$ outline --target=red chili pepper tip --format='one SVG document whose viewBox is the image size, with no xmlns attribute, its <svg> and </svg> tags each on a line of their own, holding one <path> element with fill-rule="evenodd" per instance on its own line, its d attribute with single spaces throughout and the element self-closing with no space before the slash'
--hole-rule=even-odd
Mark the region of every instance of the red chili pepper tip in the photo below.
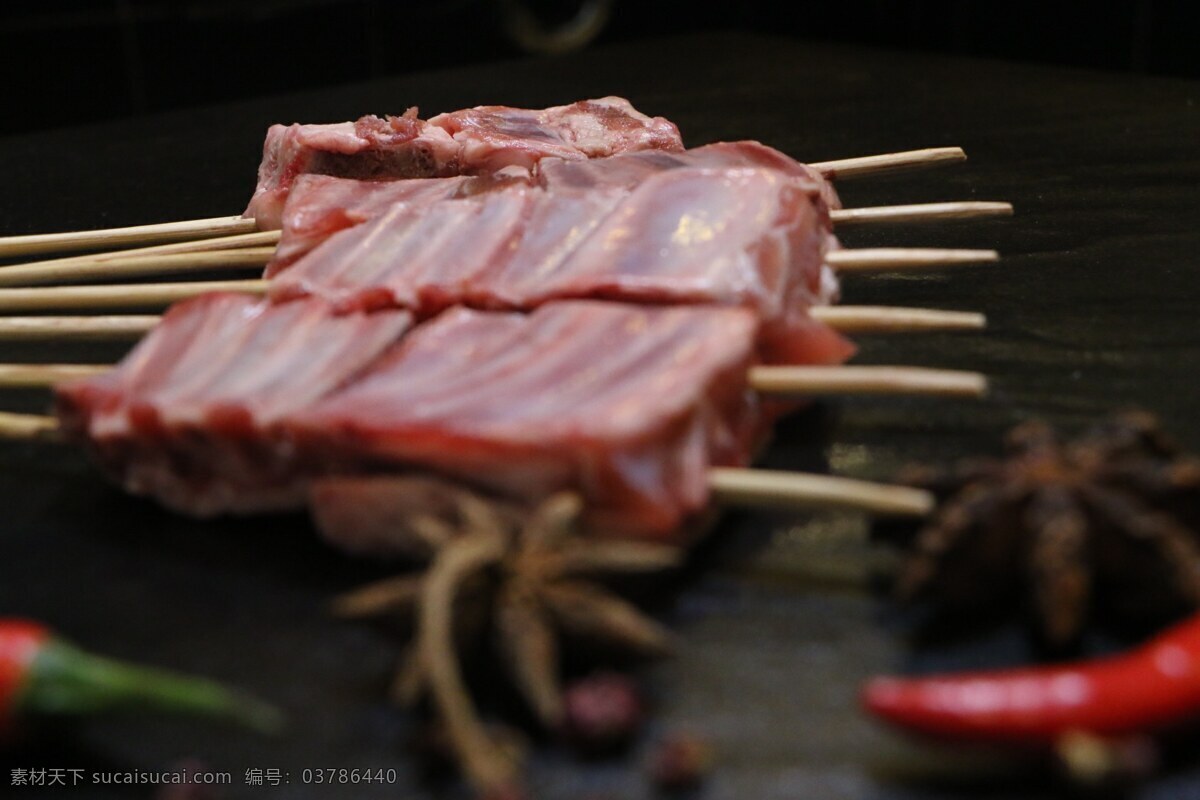
<svg viewBox="0 0 1200 800">
<path fill-rule="evenodd" d="M 1200 614 L 1127 654 L 1070 664 L 915 678 L 876 678 L 867 683 L 861 695 L 865 710 L 905 730 L 938 738 L 992 743 L 1047 746 L 1069 731 L 1081 731 L 1108 737 L 1121 737 L 1159 731 L 1200 719 Z"/>
<path fill-rule="evenodd" d="M 48 629 L 38 623 L 21 619 L 0 620 L 0 736 L 10 732 L 17 712 L 18 700 L 27 682 L 31 666 L 50 635 Z"/>
</svg>

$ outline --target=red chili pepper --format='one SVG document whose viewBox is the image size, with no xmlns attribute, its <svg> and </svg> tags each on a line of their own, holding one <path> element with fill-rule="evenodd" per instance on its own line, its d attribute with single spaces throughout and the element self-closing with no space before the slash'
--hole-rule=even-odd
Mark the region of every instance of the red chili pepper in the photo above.
<svg viewBox="0 0 1200 800">
<path fill-rule="evenodd" d="M 20 720 L 37 716 L 78 716 L 112 711 L 149 710 L 225 718 L 261 730 L 276 730 L 281 719 L 277 711 L 257 700 L 232 691 L 212 681 L 124 663 L 89 654 L 60 639 L 44 626 L 28 620 L 0 618 L 0 741 L 13 733 Z"/>
<path fill-rule="evenodd" d="M 0 620 L 0 737 L 10 735 L 13 721 L 18 713 L 20 696 L 31 666 L 49 635 L 45 628 L 34 623 L 21 620 Z"/>
<path fill-rule="evenodd" d="M 1132 651 L 1113 657 L 1064 665 L 916 678 L 875 678 L 865 686 L 862 697 L 865 709 L 899 727 L 936 738 L 1006 744 L 1051 745 L 1068 732 L 1080 731 L 1110 738 L 1157 732 L 1200 719 L 1200 614 Z"/>
</svg>

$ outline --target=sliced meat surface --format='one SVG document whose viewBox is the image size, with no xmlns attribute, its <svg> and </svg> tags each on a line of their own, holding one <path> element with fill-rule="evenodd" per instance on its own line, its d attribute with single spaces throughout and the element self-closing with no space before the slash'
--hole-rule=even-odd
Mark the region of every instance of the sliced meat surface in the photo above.
<svg viewBox="0 0 1200 800">
<path fill-rule="evenodd" d="M 312 406 L 289 415 L 287 425 L 301 450 L 334 451 L 334 460 L 367 459 L 391 469 L 432 472 L 523 501 L 536 500 L 568 487 L 584 494 L 592 527 L 616 536 L 670 537 L 685 519 L 708 504 L 707 471 L 711 466 L 746 464 L 763 421 L 756 395 L 747 388 L 746 371 L 755 361 L 758 320 L 749 310 L 706 306 L 661 308 L 588 301 L 551 303 L 528 315 L 453 309 L 416 329 L 362 378 Z M 345 518 L 336 508 L 317 513 L 317 518 Z M 354 493 L 334 492 L 320 497 L 335 502 Z"/>
<path fill-rule="evenodd" d="M 213 294 L 173 306 L 162 322 L 113 370 L 98 377 L 68 382 L 56 388 L 57 409 L 66 431 L 89 447 L 103 467 L 131 493 L 152 495 L 168 506 L 199 516 L 300 507 L 304 500 L 304 488 L 288 443 L 273 434 L 273 429 L 287 414 L 311 404 L 358 374 L 409 329 L 411 316 L 401 311 L 335 316 L 319 299 L 274 305 L 245 295 Z"/>
<path fill-rule="evenodd" d="M 396 205 L 372 222 L 332 236 L 319 247 L 274 278 L 270 292 L 275 301 L 310 296 L 319 296 L 341 311 L 394 307 L 410 309 L 423 318 L 460 302 L 496 264 L 506 260 L 511 245 L 521 237 L 528 208 L 535 193 L 518 187 L 467 200 L 419 206 Z"/>
<path fill-rule="evenodd" d="M 528 176 L 507 176 L 502 173 L 495 176 L 416 179 L 384 182 L 353 180 L 320 175 L 302 175 L 294 182 L 281 219 L 282 236 L 274 256 L 263 277 L 271 278 L 337 232 L 377 218 L 398 205 L 419 207 L 442 199 L 475 195 L 515 183 L 528 183 Z"/>
</svg>

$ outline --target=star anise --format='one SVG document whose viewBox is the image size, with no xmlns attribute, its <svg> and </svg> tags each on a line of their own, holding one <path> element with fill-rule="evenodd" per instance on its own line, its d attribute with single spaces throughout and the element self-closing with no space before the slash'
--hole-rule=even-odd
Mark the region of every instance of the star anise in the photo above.
<svg viewBox="0 0 1200 800">
<path fill-rule="evenodd" d="M 410 616 L 415 624 L 416 637 L 400 667 L 393 694 L 400 703 L 410 705 L 427 695 L 445 728 L 463 771 L 483 796 L 511 796 L 519 781 L 519 766 L 512 750 L 489 734 L 478 715 L 462 674 L 456 634 L 490 629 L 495 640 L 491 649 L 541 723 L 549 730 L 559 731 L 564 713 L 558 661 L 563 638 L 596 640 L 641 655 L 661 655 L 669 649 L 669 634 L 632 605 L 591 579 L 662 570 L 678 565 L 682 555 L 677 548 L 579 534 L 580 498 L 570 492 L 553 496 L 531 511 L 454 488 L 442 488 L 437 513 L 410 519 L 407 533 L 426 543 L 437 543 L 428 568 L 422 573 L 386 580 L 340 597 L 334 608 L 345 616 L 361 616 L 390 613 Z"/>
<path fill-rule="evenodd" d="M 1012 429 L 1006 440 L 1006 458 L 967 460 L 946 471 L 911 467 L 901 480 L 933 490 L 942 501 L 934 517 L 909 540 L 909 551 L 895 583 L 901 599 L 929 601 L 944 618 L 1009 607 L 1024 598 L 1040 640 L 1056 650 L 1075 645 L 1089 616 L 1129 626 L 1161 621 L 1200 606 L 1200 461 L 1181 452 L 1150 414 L 1130 411 L 1096 426 L 1073 441 L 1063 442 L 1047 423 L 1029 422 Z"/>
</svg>

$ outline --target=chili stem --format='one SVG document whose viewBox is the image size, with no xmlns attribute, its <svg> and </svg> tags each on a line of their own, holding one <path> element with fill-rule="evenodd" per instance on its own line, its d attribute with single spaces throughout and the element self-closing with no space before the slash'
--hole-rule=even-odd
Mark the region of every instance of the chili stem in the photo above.
<svg viewBox="0 0 1200 800">
<path fill-rule="evenodd" d="M 282 724 L 282 716 L 278 710 L 250 696 L 227 689 L 214 681 L 186 676 L 163 670 L 132 665 L 87 653 L 67 643 L 52 639 L 41 649 L 33 665 L 29 682 L 17 701 L 20 709 L 37 714 L 67 716 L 78 716 L 109 712 L 154 711 L 208 716 L 232 721 L 264 733 L 277 732 Z"/>
</svg>

